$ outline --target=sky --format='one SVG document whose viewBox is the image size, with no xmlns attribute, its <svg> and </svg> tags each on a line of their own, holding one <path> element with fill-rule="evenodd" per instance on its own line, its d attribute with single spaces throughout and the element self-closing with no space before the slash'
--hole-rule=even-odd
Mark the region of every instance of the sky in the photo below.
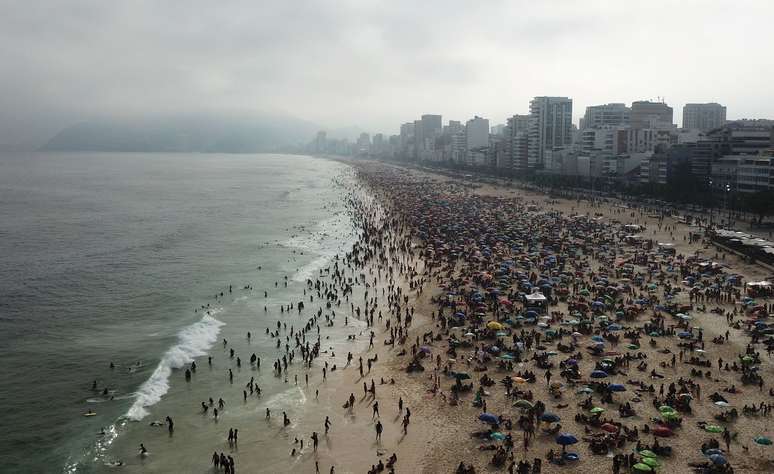
<svg viewBox="0 0 774 474">
<path fill-rule="evenodd" d="M 398 133 L 399 125 L 424 113 L 442 113 L 444 120 L 484 116 L 496 125 L 512 114 L 525 113 L 533 95 L 571 96 L 576 123 L 587 105 L 662 98 L 673 107 L 678 125 L 683 104 L 690 102 L 720 102 L 728 107 L 728 118 L 774 118 L 774 27 L 774 0 L 611 0 L 409 1 L 331 0 L 325 1 L 213 0 L 0 0 L 0 144 L 39 143 L 69 124 L 101 117 L 176 114 L 214 114 L 230 112 L 289 115 L 313 122 L 324 128 L 356 126 L 370 132 Z"/>
</svg>

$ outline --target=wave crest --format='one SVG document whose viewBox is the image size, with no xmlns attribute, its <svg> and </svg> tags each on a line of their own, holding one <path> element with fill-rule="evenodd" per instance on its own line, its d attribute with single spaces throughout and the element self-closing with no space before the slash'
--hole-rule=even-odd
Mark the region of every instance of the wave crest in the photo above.
<svg viewBox="0 0 774 474">
<path fill-rule="evenodd" d="M 140 387 L 136 393 L 136 399 L 125 416 L 131 420 L 138 421 L 148 415 L 147 408 L 159 402 L 169 389 L 169 378 L 173 370 L 181 368 L 193 361 L 195 357 L 199 357 L 207 354 L 207 350 L 216 342 L 220 329 L 225 323 L 214 318 L 211 314 L 218 311 L 210 311 L 210 315 L 203 316 L 201 320 L 181 330 L 178 334 L 178 342 L 163 355 L 158 365 L 150 377 Z"/>
</svg>

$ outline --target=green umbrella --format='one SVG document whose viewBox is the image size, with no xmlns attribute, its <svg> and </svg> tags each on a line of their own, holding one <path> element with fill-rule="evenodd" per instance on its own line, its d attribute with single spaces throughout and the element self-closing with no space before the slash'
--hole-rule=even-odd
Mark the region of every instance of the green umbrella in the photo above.
<svg viewBox="0 0 774 474">
<path fill-rule="evenodd" d="M 638 463 L 633 466 L 633 470 L 634 469 L 641 472 L 652 472 L 653 470 L 654 469 L 650 466 L 646 464 L 642 463 Z"/>
<path fill-rule="evenodd" d="M 723 428 L 717 425 L 706 425 L 704 429 L 708 432 L 715 433 L 719 433 L 724 431 Z"/>
<path fill-rule="evenodd" d="M 658 456 L 653 451 L 649 450 L 643 450 L 638 453 L 641 455 L 641 456 L 649 458 L 657 458 Z"/>
<path fill-rule="evenodd" d="M 533 407 L 532 403 L 526 400 L 522 399 L 515 401 L 513 405 L 513 406 L 520 407 L 520 408 L 529 409 Z"/>
<path fill-rule="evenodd" d="M 605 409 L 601 407 L 593 407 L 590 411 L 590 413 L 595 414 L 599 414 L 605 412 Z"/>
<path fill-rule="evenodd" d="M 663 413 L 661 414 L 662 418 L 668 421 L 674 421 L 680 419 L 680 417 L 677 413 L 673 412 L 669 412 L 667 413 Z"/>
<path fill-rule="evenodd" d="M 637 350 L 641 347 L 635 344 L 630 344 L 626 346 L 628 347 L 627 348 L 631 350 Z"/>
<path fill-rule="evenodd" d="M 650 457 L 646 457 L 642 459 L 642 463 L 646 464 L 651 467 L 654 468 L 659 466 L 660 464 L 658 460 L 654 458 Z"/>
<path fill-rule="evenodd" d="M 770 438 L 763 436 L 758 436 L 753 439 L 753 440 L 756 444 L 763 445 L 772 445 L 772 441 Z"/>
<path fill-rule="evenodd" d="M 663 405 L 659 407 L 659 410 L 662 414 L 665 413 L 675 412 L 675 409 L 672 407 L 667 405 Z"/>
</svg>

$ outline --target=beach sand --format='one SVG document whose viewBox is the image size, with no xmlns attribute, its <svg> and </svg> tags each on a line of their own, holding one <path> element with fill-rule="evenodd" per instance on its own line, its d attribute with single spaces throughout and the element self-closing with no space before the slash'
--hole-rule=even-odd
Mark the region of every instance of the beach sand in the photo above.
<svg viewBox="0 0 774 474">
<path fill-rule="evenodd" d="M 470 437 L 471 432 L 483 429 L 477 418 L 482 409 L 471 406 L 471 396 L 463 397 L 458 406 L 451 406 L 438 394 L 432 394 L 432 370 L 408 375 L 404 369 L 411 356 L 397 356 L 398 348 L 387 350 L 380 342 L 368 354 L 378 352 L 381 360 L 366 379 L 394 378 L 395 385 L 377 385 L 380 409 L 385 427 L 384 442 L 375 444 L 369 399 L 363 399 L 361 378 L 353 371 L 343 372 L 336 386 L 326 386 L 321 395 L 333 409 L 334 428 L 316 455 L 311 455 L 302 462 L 302 470 L 313 469 L 313 460 L 319 460 L 322 468 L 335 463 L 338 472 L 364 472 L 379 460 L 397 452 L 396 472 L 453 472 L 461 461 L 474 466 L 479 473 L 497 469 L 488 464 L 493 452 L 477 450 L 482 441 Z M 483 185 L 469 192 L 486 196 L 507 197 L 533 202 L 543 210 L 558 210 L 566 215 L 583 214 L 646 226 L 643 235 L 658 242 L 673 242 L 678 253 L 691 256 L 697 252 L 723 264 L 749 282 L 769 276 L 765 269 L 746 263 L 734 255 L 723 255 L 710 246 L 686 242 L 690 228 L 668 217 L 661 222 L 637 211 L 622 209 L 618 204 L 568 200 L 510 187 Z M 695 422 L 702 420 L 713 424 L 713 416 L 721 411 L 705 397 L 735 382 L 745 393 L 732 396 L 725 394 L 740 411 L 743 404 L 770 402 L 767 385 L 762 392 L 751 386 L 741 387 L 736 373 L 717 370 L 714 361 L 719 357 L 731 362 L 744 350 L 749 338 L 741 331 L 731 329 L 729 343 L 708 346 L 708 358 L 713 362 L 712 379 L 701 378 L 702 397 L 693 403 L 693 414 L 686 415 L 677 435 L 661 442 L 673 448 L 674 455 L 660 459 L 662 472 L 693 472 L 686 464 L 690 461 L 704 461 L 698 446 L 705 440 L 720 437 L 703 431 Z M 751 438 L 761 434 L 771 434 L 767 418 L 760 416 L 742 416 L 729 428 L 737 435 L 726 457 L 736 472 L 771 472 L 774 468 L 768 448 L 755 445 Z M 581 442 L 572 447 L 582 459 L 571 466 L 553 466 L 544 460 L 549 449 L 558 450 L 552 436 L 538 433 L 525 454 L 522 444 L 523 433 L 514 429 L 515 460 L 543 458 L 543 472 L 612 472 L 611 456 L 595 456 L 589 451 L 587 443 Z M 583 427 L 572 420 L 581 411 L 577 405 L 581 398 L 567 389 L 560 400 L 552 399 L 541 376 L 538 381 L 527 387 L 533 391 L 535 400 L 545 400 L 548 409 L 562 416 L 562 430 L 574 433 L 581 439 Z M 435 310 L 429 299 L 433 292 L 441 293 L 431 282 L 423 295 L 414 295 L 412 303 L 419 315 L 411 329 L 409 341 L 429 330 L 439 330 L 430 316 Z M 692 310 L 693 325 L 703 328 L 705 341 L 724 334 L 728 327 L 724 317 Z M 490 388 L 491 395 L 486 398 L 489 412 L 515 414 L 515 410 L 499 384 Z M 674 352 L 677 339 L 660 338 L 656 349 L 643 344 L 641 348 L 652 367 L 670 358 L 656 351 L 669 346 Z M 638 415 L 623 421 L 629 427 L 645 425 L 657 413 L 646 397 L 641 404 L 635 404 Z M 407 435 L 403 437 L 397 407 L 398 396 L 412 411 L 412 420 Z M 666 378 L 653 384 L 669 382 L 687 374 L 689 367 L 679 363 L 675 368 L 659 369 Z M 354 415 L 347 415 L 340 406 L 350 392 L 357 394 L 358 402 Z M 411 169 L 411 175 L 446 182 L 455 179 Z M 773 375 L 770 360 L 765 357 L 761 369 L 766 381 Z M 368 173 L 389 166 L 381 164 L 356 164 Z M 443 378 L 440 390 L 447 394 L 453 379 Z M 616 394 L 616 401 L 624 402 L 631 398 L 634 392 Z M 491 378 L 498 380 L 506 374 L 490 369 Z M 567 312 L 566 304 L 561 303 L 550 310 Z M 718 306 L 730 311 L 734 305 L 706 304 L 708 308 Z M 439 341 L 433 345 L 444 351 L 446 344 Z M 653 437 L 642 435 L 643 442 L 652 442 Z M 621 452 L 628 453 L 633 449 L 629 443 Z M 687 292 L 682 292 L 678 300 L 687 299 Z M 591 368 L 590 361 L 583 361 L 584 368 Z M 532 363 L 521 364 L 528 369 Z"/>
<path fill-rule="evenodd" d="M 462 395 L 455 407 L 449 403 L 454 378 L 434 369 L 436 358 L 447 364 L 448 332 L 439 325 L 437 298 L 447 293 L 439 286 L 461 276 L 460 271 L 470 271 L 464 258 L 450 274 L 436 266 L 428 269 L 421 253 L 428 245 L 417 238 L 417 230 L 402 226 L 412 237 L 413 249 L 385 249 L 388 263 L 402 266 L 395 276 L 395 286 L 408 298 L 402 309 L 413 308 L 414 316 L 404 344 L 384 345 L 391 336 L 385 320 L 394 318 L 382 292 L 389 283 L 384 271 L 374 287 L 385 319 L 374 322 L 375 346 L 355 355 L 352 366 L 342 367 L 342 353 L 337 354 L 338 370 L 328 373 L 326 381 L 318 374 L 323 357 L 316 361 L 308 387 L 300 383 L 306 406 L 289 427 L 281 427 L 281 413 L 272 412 L 272 420 L 265 420 L 260 409 L 242 422 L 273 433 L 272 447 L 252 440 L 249 429 L 242 429 L 237 459 L 237 472 L 315 472 L 316 464 L 321 472 L 363 473 L 396 453 L 395 472 L 450 473 L 462 462 L 480 472 L 507 472 L 510 460 L 498 469 L 490 464 L 493 452 L 478 450 L 481 444 L 497 444 L 470 436 L 486 427 L 478 418 L 483 409 L 473 406 L 474 391 Z M 774 453 L 753 443 L 753 436 L 774 434 L 768 426 L 768 416 L 741 414 L 743 404 L 771 403 L 767 383 L 761 392 L 756 386 L 740 384 L 738 372 L 718 370 L 715 360 L 734 362 L 750 340 L 744 330 L 730 329 L 724 316 L 693 309 L 691 326 L 701 327 L 711 365 L 712 377 L 696 379 L 701 385 L 701 396 L 695 399 L 674 436 L 659 440 L 673 449 L 673 456 L 659 458 L 659 472 L 695 472 L 687 463 L 706 461 L 698 448 L 709 439 L 722 440 L 719 434 L 707 433 L 696 424 L 700 421 L 726 426 L 736 436 L 726 457 L 736 472 L 772 472 Z M 726 266 L 726 270 L 743 276 L 746 282 L 768 277 L 768 271 L 699 242 L 689 243 L 686 236 L 692 229 L 670 217 L 661 220 L 647 216 L 650 212 L 624 208 L 619 202 L 592 202 L 564 199 L 514 187 L 479 183 L 429 172 L 373 162 L 351 162 L 365 181 L 378 184 L 369 189 L 388 211 L 387 217 L 403 224 L 410 213 L 398 191 L 377 183 L 386 176 L 405 179 L 408 192 L 421 193 L 424 186 L 437 186 L 449 193 L 473 199 L 508 198 L 521 205 L 534 205 L 538 211 L 591 216 L 612 229 L 624 224 L 643 225 L 642 238 L 674 243 L 677 254 L 702 255 Z M 551 465 L 546 458 L 550 450 L 560 451 L 552 436 L 538 427 L 526 453 L 523 444 L 524 434 L 515 423 L 521 414 L 500 383 L 486 388 L 487 411 L 513 418 L 513 436 L 513 461 L 542 459 L 542 472 L 612 472 L 612 455 L 633 453 L 634 442 L 603 456 L 593 455 L 584 439 L 600 430 L 584 433 L 584 425 L 575 421 L 576 415 L 589 413 L 577 405 L 586 398 L 575 394 L 575 388 L 564 382 L 560 399 L 552 397 L 542 373 L 530 359 L 536 350 L 524 352 L 525 362 L 516 363 L 512 373 L 489 364 L 485 372 L 474 371 L 472 347 L 460 348 L 451 369 L 471 373 L 476 390 L 479 376 L 486 373 L 496 382 L 518 371 L 533 370 L 538 380 L 516 387 L 533 392 L 533 400 L 542 400 L 548 410 L 561 416 L 561 431 L 573 433 L 581 441 L 570 448 L 581 460 L 565 466 Z M 631 377 L 654 385 L 656 390 L 680 377 L 689 378 L 690 365 L 680 363 L 670 368 L 671 355 L 659 352 L 666 348 L 677 354 L 677 337 L 658 337 L 653 348 L 644 336 L 639 351 L 645 354 L 648 365 L 664 375 L 664 379 L 650 380 L 647 372 L 636 372 L 633 361 L 627 377 L 618 375 L 604 381 L 624 383 Z M 615 408 L 639 395 L 631 389 L 617 394 L 604 415 L 640 431 L 639 439 L 648 445 L 655 438 L 641 431 L 658 413 L 649 394 L 640 394 L 641 402 L 631 402 L 638 415 L 620 420 Z M 741 413 L 735 423 L 717 423 L 712 416 L 723 412 L 706 397 L 717 390 Z M 412 359 L 412 349 L 425 344 L 430 355 L 422 360 L 425 371 L 409 373 L 404 370 Z M 774 375 L 771 361 L 764 353 L 759 370 L 766 382 Z M 358 270 L 370 281 L 378 275 L 381 267 L 373 261 Z M 378 355 L 378 361 L 361 377 L 357 369 L 359 356 L 365 361 Z M 587 356 L 578 362 L 581 374 L 589 374 L 598 358 Z M 651 307 L 625 325 L 640 326 L 654 313 Z M 569 315 L 568 303 L 562 300 L 548 310 Z M 606 263 L 587 257 L 593 271 L 606 271 Z M 708 342 L 729 330 L 729 342 L 717 345 Z M 719 306 L 728 311 L 734 310 L 734 303 L 718 304 L 706 302 L 707 310 Z M 267 454 L 267 448 L 275 453 L 284 442 L 288 458 Z M 744 392 L 734 395 L 721 391 L 733 383 Z M 680 291 L 674 302 L 688 304 L 688 291 Z M 381 442 L 376 440 L 375 425 L 380 420 L 384 427 Z M 364 393 L 364 385 L 374 381 L 376 397 Z M 312 430 L 321 436 L 316 452 L 311 447 Z M 406 435 L 402 422 L 407 408 L 412 412 Z M 354 409 L 342 408 L 351 393 L 355 395 Z M 326 436 L 323 423 L 327 415 L 333 425 Z M 373 400 L 379 403 L 379 418 L 372 415 Z M 583 335 L 577 349 L 582 352 L 589 338 Z M 631 251 L 622 243 L 620 257 Z M 338 324 L 349 308 L 341 308 Z M 439 339 L 422 340 L 430 332 Z M 356 306 L 363 306 L 366 300 L 352 300 Z M 304 439 L 304 450 L 294 441 Z M 555 366 L 555 381 L 561 380 Z M 397 409 L 402 398 L 404 411 Z M 475 344 L 488 343 L 482 337 Z M 407 242 L 407 233 L 399 237 Z"/>
</svg>

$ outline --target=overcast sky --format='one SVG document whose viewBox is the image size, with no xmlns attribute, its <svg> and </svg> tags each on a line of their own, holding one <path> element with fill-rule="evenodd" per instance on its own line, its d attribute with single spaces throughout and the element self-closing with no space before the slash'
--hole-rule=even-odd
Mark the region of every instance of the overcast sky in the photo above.
<svg viewBox="0 0 774 474">
<path fill-rule="evenodd" d="M 683 103 L 716 101 L 728 106 L 728 118 L 774 118 L 774 0 L 628 0 L 392 1 L 140 0 L 0 0 L 0 144 L 41 140 L 71 123 L 103 115 L 160 114 L 234 110 L 285 113 L 329 127 L 358 126 L 372 132 L 397 133 L 399 124 L 425 113 L 440 113 L 447 119 L 464 120 L 478 114 L 498 124 L 513 113 L 526 113 L 529 99 L 536 95 L 572 96 L 576 121 L 587 105 L 664 97 L 679 121 Z"/>
</svg>

